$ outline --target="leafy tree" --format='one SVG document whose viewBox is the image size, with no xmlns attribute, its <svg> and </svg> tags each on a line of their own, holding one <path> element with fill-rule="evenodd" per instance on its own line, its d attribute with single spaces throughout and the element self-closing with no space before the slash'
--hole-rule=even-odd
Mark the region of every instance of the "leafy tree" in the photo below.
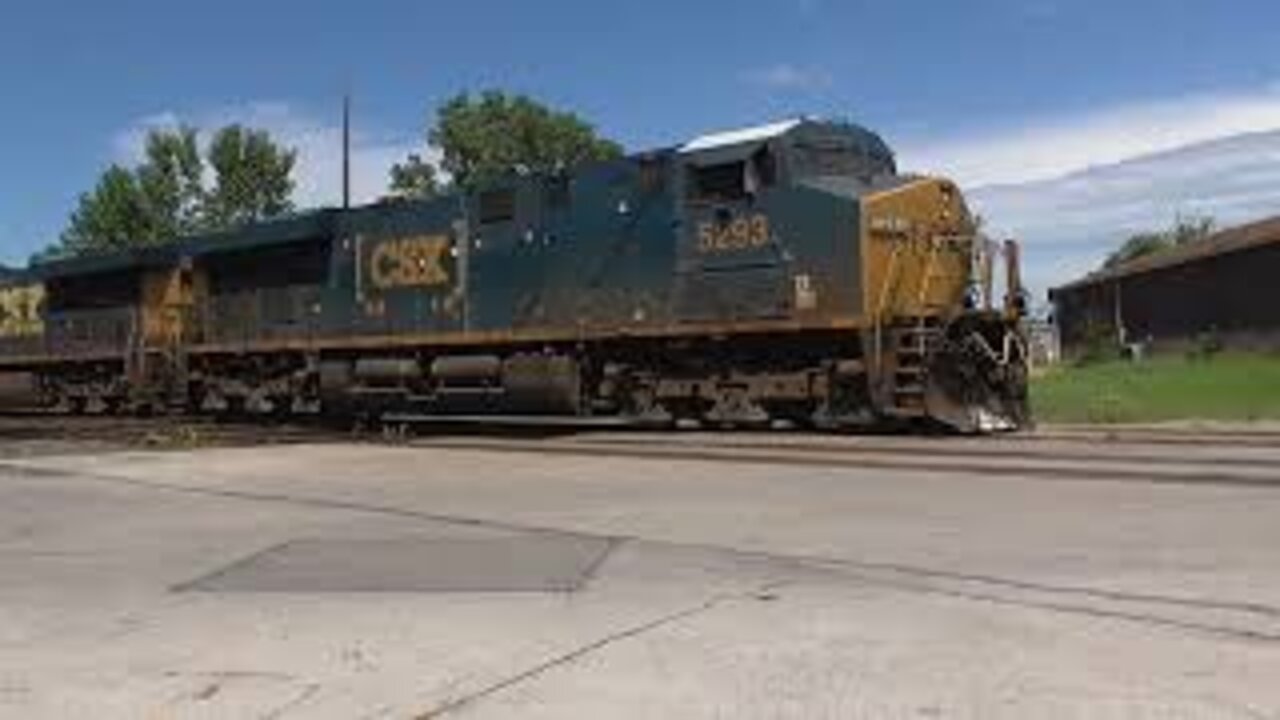
<svg viewBox="0 0 1280 720">
<path fill-rule="evenodd" d="M 1136 234 L 1130 237 L 1122 244 L 1120 248 L 1110 254 L 1104 262 L 1104 268 L 1110 268 L 1115 267 L 1140 257 L 1163 251 L 1173 246 L 1169 239 L 1163 232 L 1145 232 Z"/>
<path fill-rule="evenodd" d="M 240 125 L 231 125 L 217 132 L 210 145 L 208 157 L 215 176 L 215 186 L 209 191 L 204 210 L 205 222 L 213 228 L 223 228 L 279 215 L 292 210 L 291 196 L 294 186 L 292 171 L 296 163 L 296 151 L 285 149 L 275 143 L 265 131 L 248 129 Z"/>
<path fill-rule="evenodd" d="M 134 172 L 113 164 L 101 177 L 93 190 L 81 196 L 78 208 L 72 213 L 68 227 L 61 236 L 61 243 L 64 254 L 78 255 L 112 251 L 147 244 L 154 238 L 154 222 L 148 211 L 148 204 Z"/>
<path fill-rule="evenodd" d="M 1168 234 L 1173 245 L 1178 246 L 1186 245 L 1198 242 L 1212 235 L 1216 228 L 1216 223 L 1213 217 L 1188 215 L 1190 216 L 1179 216 L 1176 220 L 1174 226 Z"/>
<path fill-rule="evenodd" d="M 102 252 L 163 242 L 198 229 L 203 195 L 201 184 L 202 165 L 194 130 L 184 127 L 173 131 L 153 130 L 147 136 L 143 163 L 133 170 L 112 166 L 100 178 L 94 190 L 82 196 L 62 237 L 61 246 L 36 255 L 33 260 L 42 261 L 60 256 Z"/>
<path fill-rule="evenodd" d="M 99 179 L 93 190 L 81 196 L 58 243 L 32 256 L 33 263 L 71 256 L 99 253 L 170 242 L 194 233 L 220 229 L 281 214 L 291 211 L 292 173 L 297 154 L 276 144 L 266 132 L 234 125 L 218 130 L 208 148 L 207 159 L 201 155 L 198 132 L 191 127 L 151 131 L 147 136 L 143 161 L 132 170 L 114 164 Z M 205 189 L 206 168 L 212 169 L 214 188 Z"/>
<path fill-rule="evenodd" d="M 199 150 L 196 130 L 183 126 L 174 131 L 152 131 L 147 137 L 144 163 L 135 170 L 139 188 L 143 195 L 150 220 L 152 237 L 147 240 L 160 241 L 190 234 L 200 229 L 205 198 L 202 180 L 203 164 Z"/>
<path fill-rule="evenodd" d="M 60 260 L 70 256 L 70 253 L 63 242 L 59 242 L 50 244 L 41 249 L 36 251 L 29 255 L 27 263 L 28 267 L 34 266 L 40 264 Z"/>
<path fill-rule="evenodd" d="M 1115 251 L 1110 254 L 1104 262 L 1103 268 L 1112 268 L 1144 256 L 1199 242 L 1212 235 L 1216 226 L 1214 219 L 1206 216 L 1179 216 L 1168 230 L 1139 233 L 1131 236 Z"/>
<path fill-rule="evenodd" d="M 428 133 L 428 144 L 442 154 L 439 167 L 432 171 L 430 184 L 424 181 L 423 160 L 414 156 L 392 169 L 392 190 L 401 191 L 422 188 L 436 189 L 435 176 L 446 173 L 453 186 L 467 191 L 510 173 L 553 173 L 587 161 L 617 158 L 623 151 L 619 144 L 599 136 L 594 127 L 571 112 L 556 110 L 528 97 L 490 90 L 474 97 L 464 92 L 450 99 L 438 109 L 434 123 Z"/>
<path fill-rule="evenodd" d="M 435 167 L 421 158 L 419 154 L 410 154 L 403 163 L 394 164 L 390 171 L 390 193 L 397 197 L 424 198 L 433 197 L 439 193 L 440 185 Z"/>
</svg>

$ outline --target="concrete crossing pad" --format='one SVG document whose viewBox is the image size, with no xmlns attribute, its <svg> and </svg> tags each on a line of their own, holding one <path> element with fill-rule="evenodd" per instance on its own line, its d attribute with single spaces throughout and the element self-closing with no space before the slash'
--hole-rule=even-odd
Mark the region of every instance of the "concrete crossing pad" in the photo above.
<svg viewBox="0 0 1280 720">
<path fill-rule="evenodd" d="M 178 589 L 212 592 L 274 592 L 297 593 L 340 592 L 571 592 L 581 589 L 610 549 L 610 541 L 586 536 L 526 533 L 508 537 L 455 539 L 402 537 L 381 539 L 312 539 L 288 541 L 219 570 Z"/>
</svg>

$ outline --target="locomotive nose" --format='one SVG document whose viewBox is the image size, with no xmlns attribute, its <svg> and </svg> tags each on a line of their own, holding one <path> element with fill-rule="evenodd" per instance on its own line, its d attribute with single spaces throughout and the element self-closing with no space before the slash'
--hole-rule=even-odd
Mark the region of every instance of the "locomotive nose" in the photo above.
<svg viewBox="0 0 1280 720">
<path fill-rule="evenodd" d="M 963 301 L 971 281 L 970 257 L 974 233 L 972 218 L 956 186 L 948 180 L 930 178 L 910 181 L 895 188 L 868 195 L 861 201 L 864 220 L 863 255 L 867 261 L 868 275 L 865 302 L 876 316 L 932 316 Z"/>
</svg>

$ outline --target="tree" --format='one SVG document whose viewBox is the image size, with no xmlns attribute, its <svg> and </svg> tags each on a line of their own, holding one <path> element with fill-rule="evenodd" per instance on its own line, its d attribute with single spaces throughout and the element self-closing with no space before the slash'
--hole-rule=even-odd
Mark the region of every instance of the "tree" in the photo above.
<svg viewBox="0 0 1280 720">
<path fill-rule="evenodd" d="M 410 154 L 404 162 L 393 165 L 390 171 L 390 183 L 389 188 L 391 195 L 398 197 L 417 198 L 429 198 L 439 194 L 440 186 L 435 167 L 421 158 L 419 154 Z"/>
<path fill-rule="evenodd" d="M 194 129 L 183 127 L 176 130 L 152 130 L 147 136 L 143 162 L 131 171 L 115 164 L 103 173 L 93 191 L 82 196 L 62 236 L 61 247 L 37 254 L 36 259 L 41 260 L 62 256 L 101 252 L 164 242 L 198 229 L 203 195 L 201 187 L 202 165 Z"/>
<path fill-rule="evenodd" d="M 1178 217 L 1169 235 L 1171 241 L 1174 246 L 1186 245 L 1198 242 L 1212 235 L 1216 227 L 1216 222 L 1212 217 L 1206 216 L 1187 215 Z"/>
<path fill-rule="evenodd" d="M 1131 236 L 1115 251 L 1108 256 L 1103 264 L 1103 268 L 1112 268 L 1144 256 L 1199 242 L 1212 235 L 1216 226 L 1214 219 L 1207 216 L 1180 216 L 1175 219 L 1174 224 L 1168 230 L 1143 232 Z"/>
<path fill-rule="evenodd" d="M 436 175 L 447 175 L 452 186 L 468 191 L 511 173 L 550 173 L 559 172 L 584 162 L 614 158 L 623 154 L 619 143 L 600 137 L 592 125 L 570 112 L 556 110 L 528 97 L 490 90 L 474 97 L 464 92 L 450 99 L 437 110 L 435 121 L 428 132 L 428 144 L 440 153 L 439 167 L 432 170 L 430 183 L 426 183 L 423 159 L 413 156 L 391 170 L 392 191 L 416 190 L 421 187 L 436 190 Z"/>
<path fill-rule="evenodd" d="M 81 196 L 58 243 L 32 256 L 32 262 L 160 244 L 199 232 L 217 230 L 286 213 L 291 210 L 292 174 L 297 154 L 276 144 L 266 132 L 234 125 L 218 130 L 208 148 L 207 159 L 201 155 L 198 131 L 188 127 L 151 131 L 146 138 L 143 161 L 131 170 L 115 164 L 102 174 L 93 190 Z M 204 187 L 207 166 L 216 182 L 210 191 Z"/>
<path fill-rule="evenodd" d="M 192 128 L 184 126 L 172 131 L 152 131 L 147 137 L 144 163 L 135 170 L 139 188 L 144 197 L 153 235 L 149 240 L 156 241 L 190 234 L 199 230 L 202 223 L 202 211 L 205 200 L 202 180 L 203 164 L 198 147 L 197 132 Z"/>
<path fill-rule="evenodd" d="M 1158 232 L 1145 232 L 1130 236 L 1118 249 L 1110 254 L 1104 262 L 1104 268 L 1112 268 L 1128 262 L 1140 257 L 1160 252 L 1172 247 L 1172 243 L 1164 233 Z"/>
<path fill-rule="evenodd" d="M 67 229 L 63 233 L 60 241 L 66 255 L 79 255 L 113 251 L 148 243 L 154 236 L 154 223 L 148 211 L 148 204 L 134 173 L 117 165 L 113 165 L 103 173 L 94 189 L 80 197 L 78 208 L 72 213 Z"/>
<path fill-rule="evenodd" d="M 240 125 L 232 125 L 219 130 L 211 142 L 208 155 L 215 177 L 215 186 L 208 194 L 204 212 L 206 222 L 212 227 L 223 228 L 276 216 L 292 210 L 291 196 L 294 186 L 291 175 L 296 162 L 296 151 L 285 149 L 275 143 L 265 131 L 248 129 Z"/>
</svg>

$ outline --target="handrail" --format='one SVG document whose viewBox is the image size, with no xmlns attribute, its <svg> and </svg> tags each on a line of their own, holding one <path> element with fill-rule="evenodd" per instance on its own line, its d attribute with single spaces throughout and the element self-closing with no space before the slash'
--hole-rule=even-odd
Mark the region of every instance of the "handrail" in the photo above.
<svg viewBox="0 0 1280 720">
<path fill-rule="evenodd" d="M 925 304 L 937 264 L 937 258 L 940 245 L 937 238 L 929 238 L 929 245 L 930 248 L 919 290 L 917 301 L 917 312 L 923 313 Z"/>
<path fill-rule="evenodd" d="M 890 289 L 894 284 L 899 258 L 903 245 L 895 243 L 892 248 L 884 280 L 880 290 L 880 295 L 874 315 L 875 366 L 878 375 L 883 371 L 883 334 L 884 314 L 888 301 Z"/>
<path fill-rule="evenodd" d="M 895 275 L 902 246 L 901 244 L 894 244 L 890 255 L 888 268 L 886 272 L 875 314 L 878 323 L 882 317 L 886 307 L 891 287 L 894 285 Z"/>
</svg>

